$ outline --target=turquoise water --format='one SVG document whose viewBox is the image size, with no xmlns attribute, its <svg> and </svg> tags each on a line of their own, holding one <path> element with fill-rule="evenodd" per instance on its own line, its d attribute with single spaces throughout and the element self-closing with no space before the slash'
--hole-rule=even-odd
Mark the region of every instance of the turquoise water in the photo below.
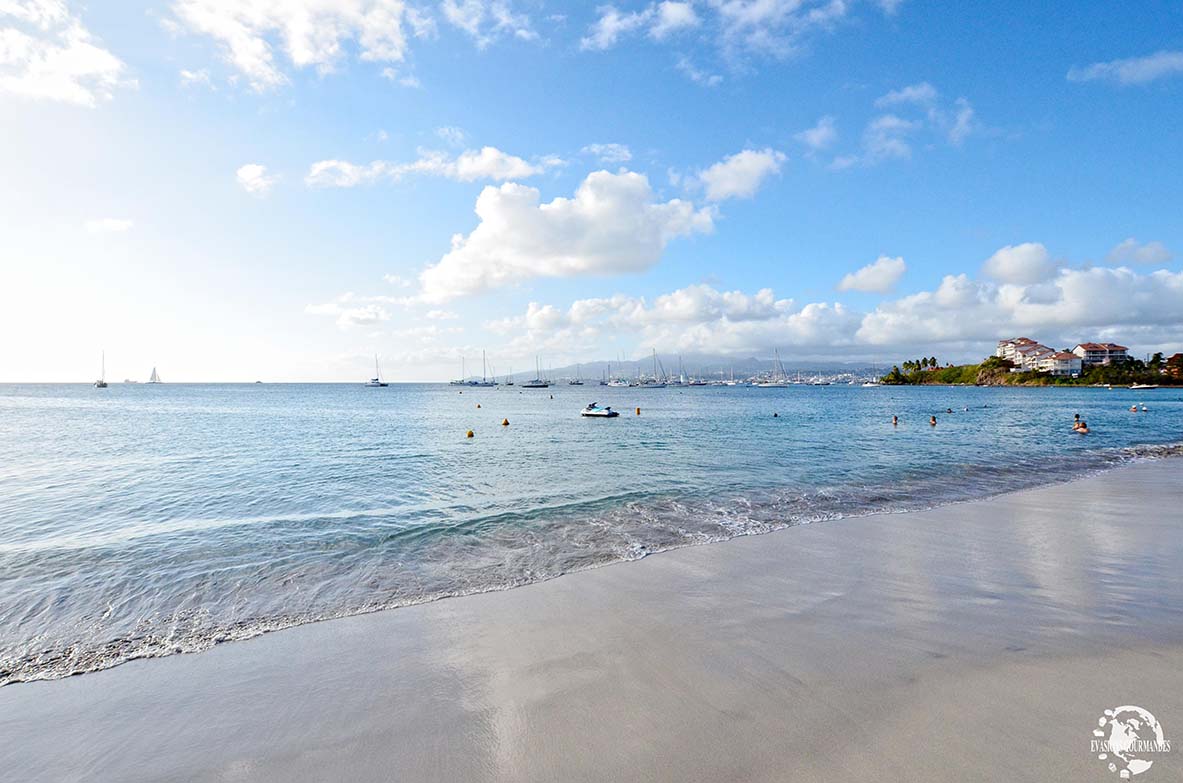
<svg viewBox="0 0 1183 783">
<path fill-rule="evenodd" d="M 133 658 L 196 650 L 294 624 L 524 583 L 667 549 L 850 515 L 921 508 L 1065 479 L 1135 459 L 1169 455 L 1183 439 L 1183 390 L 796 387 L 627 389 L 559 386 L 548 390 L 464 389 L 429 384 L 370 389 L 357 385 L 114 385 L 103 391 L 80 385 L 0 385 L 0 684 L 94 670 Z M 577 411 L 592 399 L 626 414 L 611 420 L 582 419 Z M 1070 430 L 1074 412 L 1088 421 L 1093 433 L 1081 437 Z M 1127 411 L 1136 401 L 1148 404 L 1147 413 Z"/>
</svg>

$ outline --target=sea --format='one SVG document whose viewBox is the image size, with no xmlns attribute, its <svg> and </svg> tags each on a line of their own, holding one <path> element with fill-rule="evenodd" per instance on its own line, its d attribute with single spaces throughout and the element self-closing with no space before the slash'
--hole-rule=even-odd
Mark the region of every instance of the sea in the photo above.
<svg viewBox="0 0 1183 783">
<path fill-rule="evenodd" d="M 785 388 L 691 387 L 656 389 L 585 386 L 463 388 L 431 383 L 368 388 L 360 384 L 90 385 L 9 385 L 0 386 L 0 685 L 104 669 L 132 659 L 193 652 L 291 626 L 477 592 L 505 589 L 669 550 L 854 516 L 922 509 L 1090 475 L 1137 460 L 1167 458 L 1183 452 L 1183 389 L 792 386 Z M 618 419 L 582 419 L 580 409 L 592 400 L 620 411 Z M 1074 413 L 1089 423 L 1088 436 L 1072 432 Z"/>
</svg>

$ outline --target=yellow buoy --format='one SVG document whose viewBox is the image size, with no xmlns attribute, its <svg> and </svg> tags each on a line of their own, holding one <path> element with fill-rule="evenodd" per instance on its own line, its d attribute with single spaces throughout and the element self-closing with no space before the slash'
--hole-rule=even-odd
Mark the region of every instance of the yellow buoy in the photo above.
<svg viewBox="0 0 1183 783">
<path fill-rule="evenodd" d="M 506 418 L 501 422 L 502 426 L 509 426 L 509 423 L 507 418 Z"/>
<path fill-rule="evenodd" d="M 636 415 L 641 415 L 641 411 L 640 407 L 637 407 L 636 410 Z"/>
<path fill-rule="evenodd" d="M 468 438 L 473 438 L 474 436 L 474 431 L 472 430 L 468 430 L 466 436 Z"/>
</svg>

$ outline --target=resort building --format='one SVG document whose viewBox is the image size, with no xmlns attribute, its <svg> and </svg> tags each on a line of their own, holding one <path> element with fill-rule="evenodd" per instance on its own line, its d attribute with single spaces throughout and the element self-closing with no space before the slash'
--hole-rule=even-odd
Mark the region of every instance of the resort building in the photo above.
<svg viewBox="0 0 1183 783">
<path fill-rule="evenodd" d="M 1016 337 L 1018 338 L 1007 339 L 999 341 L 995 354 L 995 356 L 1008 360 L 1018 366 L 1017 350 L 1022 346 L 1035 345 L 1039 344 L 1035 341 L 1025 337 Z"/>
<path fill-rule="evenodd" d="M 1123 362 L 1129 360 L 1127 347 L 1111 343 L 1090 343 L 1077 344 L 1073 349 L 1073 353 L 1081 358 L 1083 367 L 1097 366 Z"/>
<path fill-rule="evenodd" d="M 1008 360 L 1014 365 L 1014 371 L 1037 371 L 1066 376 L 1079 375 L 1083 365 L 1081 357 L 1072 352 L 1058 351 L 1024 336 L 1000 341 L 995 352 L 995 356 Z"/>
<path fill-rule="evenodd" d="M 1074 353 L 1070 352 L 1058 351 L 1044 356 L 1040 361 L 1038 369 L 1044 372 L 1059 376 L 1072 376 L 1079 375 L 1082 370 L 1082 359 Z"/>
</svg>

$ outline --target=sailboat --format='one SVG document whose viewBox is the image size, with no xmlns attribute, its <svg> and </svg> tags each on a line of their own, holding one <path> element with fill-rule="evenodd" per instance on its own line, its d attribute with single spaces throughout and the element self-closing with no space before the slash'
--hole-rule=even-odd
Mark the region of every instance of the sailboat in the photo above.
<svg viewBox="0 0 1183 783">
<path fill-rule="evenodd" d="M 576 378 L 569 381 L 567 385 L 578 386 L 582 386 L 583 382 L 581 378 L 581 366 L 577 364 L 577 374 Z"/>
<path fill-rule="evenodd" d="M 541 378 L 540 364 L 536 356 L 536 378 L 527 381 L 521 384 L 522 388 L 532 389 L 547 388 L 549 387 L 549 382 Z"/>
<path fill-rule="evenodd" d="M 365 386 L 371 388 L 387 387 L 389 384 L 382 379 L 377 356 L 375 354 L 375 376 L 366 383 Z"/>
<path fill-rule="evenodd" d="M 108 388 L 108 384 L 105 380 L 105 350 L 102 354 L 102 362 L 100 378 L 94 382 L 95 388 Z"/>
<path fill-rule="evenodd" d="M 773 374 L 770 378 L 755 384 L 758 388 L 784 388 L 789 386 L 784 368 L 779 356 L 779 350 L 774 348 L 774 363 Z"/>
<path fill-rule="evenodd" d="M 653 350 L 653 376 L 643 380 L 638 384 L 640 388 L 654 389 L 659 388 L 666 388 L 667 384 L 662 377 L 664 374 L 664 368 L 662 368 L 662 372 L 660 376 L 658 370 L 659 362 L 654 348 Z"/>
<path fill-rule="evenodd" d="M 494 387 L 497 385 L 495 380 L 489 380 L 487 376 L 487 368 L 485 351 L 482 351 L 482 377 L 480 381 L 474 380 L 466 384 L 475 387 Z"/>
<path fill-rule="evenodd" d="M 155 367 L 153 367 L 150 377 L 147 383 L 152 384 L 159 384 L 163 383 L 159 376 Z"/>
</svg>

